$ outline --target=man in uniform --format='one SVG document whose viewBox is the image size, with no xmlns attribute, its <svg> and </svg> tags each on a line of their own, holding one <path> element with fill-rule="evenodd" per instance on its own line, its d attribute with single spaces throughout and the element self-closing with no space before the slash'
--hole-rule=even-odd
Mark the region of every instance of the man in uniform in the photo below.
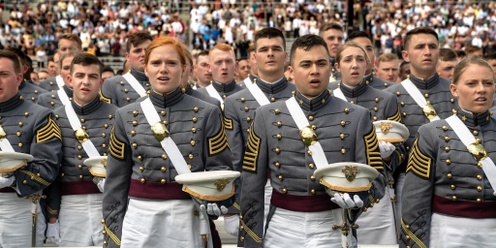
<svg viewBox="0 0 496 248">
<path fill-rule="evenodd" d="M 328 50 L 329 50 L 331 71 L 330 82 L 340 81 L 340 77 L 339 73 L 334 66 L 336 61 L 335 61 L 337 50 L 343 42 L 344 38 L 344 34 L 342 26 L 336 23 L 329 22 L 331 23 L 326 23 L 322 25 L 319 29 L 319 36 L 323 38 L 326 42 Z"/>
<path fill-rule="evenodd" d="M 376 77 L 383 80 L 388 82 L 395 83 L 398 81 L 399 73 L 399 62 L 398 57 L 396 54 L 392 53 L 385 53 L 381 55 L 380 55 L 377 60 L 377 64 L 375 68 L 375 77 Z"/>
<path fill-rule="evenodd" d="M 18 88 L 23 79 L 21 66 L 16 54 L 3 50 L 0 53 L 0 71 L 2 75 L 0 82 L 0 124 L 1 130 L 0 149 L 4 152 L 15 152 L 33 155 L 32 161 L 26 162 L 18 169 L 11 173 L 7 173 L 0 175 L 0 223 L 0 247 L 27 247 L 32 245 L 32 236 L 36 239 L 35 246 L 42 246 L 44 238 L 45 222 L 37 203 L 40 196 L 40 191 L 51 184 L 57 176 L 62 155 L 61 132 L 53 118 L 50 110 L 25 100 L 18 94 Z M 36 225 L 32 226 L 33 220 Z"/>
<path fill-rule="evenodd" d="M 223 104 L 225 98 L 243 89 L 242 87 L 235 82 L 234 77 L 236 66 L 235 56 L 233 48 L 227 44 L 217 44 L 210 50 L 209 55 L 209 62 L 210 70 L 212 74 L 212 81 L 210 85 L 204 88 L 197 89 L 200 93 L 206 94 L 218 100 Z"/>
<path fill-rule="evenodd" d="M 178 40 L 168 37 L 162 37 L 154 40 L 146 50 L 145 61 L 145 72 L 150 80 L 152 90 L 149 96 L 117 110 L 111 135 L 103 204 L 104 244 L 110 247 L 118 247 L 122 243 L 122 247 L 158 247 L 166 245 L 172 247 L 198 247 L 199 239 L 198 216 L 194 216 L 194 205 L 189 194 L 182 191 L 182 185 L 175 182 L 178 171 L 189 170 L 193 172 L 208 170 L 231 169 L 231 158 L 224 127 L 222 123 L 222 113 L 218 107 L 183 93 L 180 87 L 181 77 L 185 75 L 185 62 L 184 47 Z M 160 133 L 151 131 L 151 125 L 165 131 L 170 135 L 157 137 Z M 160 118 L 156 123 L 150 118 Z M 175 146 L 178 152 L 171 150 Z M 167 146 L 160 143 L 169 142 Z"/>
<path fill-rule="evenodd" d="M 220 102 L 214 98 L 207 95 L 201 93 L 196 90 L 193 89 L 191 83 L 189 82 L 190 76 L 191 75 L 193 71 L 192 66 L 191 66 L 193 62 L 191 52 L 187 49 L 185 49 L 186 62 L 185 71 L 186 69 L 186 74 L 185 76 L 181 78 L 181 86 L 183 93 L 194 97 L 211 104 L 219 107 L 220 109 L 221 105 Z"/>
<path fill-rule="evenodd" d="M 195 76 L 196 80 L 196 87 L 199 88 L 203 88 L 207 87 L 210 83 L 212 79 L 212 75 L 209 68 L 209 52 L 205 50 L 203 50 L 196 55 L 197 57 L 196 62 L 194 66 L 193 72 Z"/>
<path fill-rule="evenodd" d="M 384 194 L 385 180 L 381 173 L 374 182 L 368 193 L 348 195 L 335 194 L 333 198 L 338 204 L 332 202 L 323 185 L 314 176 L 315 167 L 325 164 L 344 161 L 354 161 L 370 165 L 382 172 L 383 168 L 374 127 L 370 121 L 370 112 L 362 107 L 348 103 L 332 96 L 327 89 L 330 73 L 329 54 L 325 41 L 317 35 L 305 35 L 297 39 L 293 44 L 291 50 L 291 70 L 296 86 L 295 96 L 287 100 L 263 106 L 257 109 L 255 119 L 251 126 L 243 162 L 242 182 L 240 244 L 249 247 L 341 247 L 341 231 L 332 229 L 333 224 L 341 224 L 341 207 L 353 210 L 354 214 L 359 214 L 362 206 L 368 206 L 368 197 L 379 198 Z M 271 208 L 267 220 L 266 229 L 264 235 L 264 188 L 269 175 L 272 187 Z M 311 151 L 300 135 L 301 132 L 312 133 L 312 144 L 318 141 L 323 149 Z M 341 196 L 348 199 L 349 205 L 340 203 Z M 307 127 L 299 131 L 298 124 L 304 123 Z M 296 114 L 304 115 L 304 118 L 296 118 Z"/>
<path fill-rule="evenodd" d="M 66 33 L 61 35 L 58 41 L 58 48 L 57 52 L 54 56 L 54 60 L 55 64 L 59 64 L 59 59 L 56 59 L 61 57 L 65 54 L 72 53 L 82 52 L 82 42 L 78 35 L 70 33 Z M 58 76 L 54 76 L 56 77 L 51 77 L 44 81 L 40 82 L 39 86 L 49 91 L 56 91 L 62 88 L 64 85 L 63 79 Z"/>
<path fill-rule="evenodd" d="M 404 144 L 407 151 L 409 152 L 418 129 L 422 125 L 434 120 L 447 118 L 453 114 L 452 110 L 457 107 L 456 101 L 449 89 L 450 81 L 439 77 L 436 71 L 436 66 L 438 62 L 439 52 L 439 42 L 437 34 L 433 29 L 425 27 L 421 27 L 410 30 L 405 36 L 404 49 L 402 53 L 403 59 L 410 63 L 411 75 L 399 84 L 393 85 L 385 90 L 396 95 L 402 117 L 402 123 L 406 125 L 409 130 L 410 135 Z M 401 191 L 403 187 L 404 179 L 404 174 L 406 170 L 406 159 L 397 170 L 396 189 L 396 195 L 397 199 L 401 199 Z M 401 217 L 401 201 L 397 201 L 397 215 Z M 404 233 L 399 236 L 404 236 Z"/>
<path fill-rule="evenodd" d="M 449 48 L 440 48 L 439 55 L 439 57 L 437 65 L 437 72 L 441 78 L 449 79 L 451 82 L 455 67 L 458 63 L 458 59 L 455 51 Z"/>
<path fill-rule="evenodd" d="M 50 56 L 48 56 L 47 61 L 47 67 L 48 77 L 45 79 L 48 79 L 50 77 L 54 77 L 58 75 L 57 70 L 57 62 L 54 61 L 55 57 L 55 54 L 57 54 L 56 52 L 54 55 Z M 45 80 L 44 78 L 42 81 Z"/>
<path fill-rule="evenodd" d="M 102 226 L 100 222 L 102 218 L 101 212 L 103 181 L 91 174 L 88 167 L 83 163 L 86 159 L 107 155 L 110 133 L 116 106 L 100 100 L 99 93 L 102 84 L 101 73 L 103 65 L 95 56 L 85 53 L 74 54 L 70 68 L 70 75 L 68 79 L 74 88 L 74 96 L 72 101 L 66 105 L 55 110 L 56 121 L 62 131 L 63 143 L 63 157 L 59 175 L 56 182 L 48 188 L 48 199 L 53 199 L 47 202 L 50 215 L 47 233 L 48 238 L 57 241 L 60 232 L 60 246 L 99 246 L 103 244 Z M 87 133 L 90 142 L 80 140 Z M 75 130 L 85 130 L 80 132 Z"/>
<path fill-rule="evenodd" d="M 248 85 L 247 88 L 227 98 L 225 102 L 225 110 L 224 108 L 226 129 L 233 159 L 233 165 L 235 170 L 242 171 L 242 164 L 247 138 L 248 138 L 250 125 L 255 116 L 255 112 L 259 107 L 273 102 L 285 100 L 291 97 L 292 93 L 295 89 L 294 85 L 288 83 L 284 75 L 284 66 L 287 59 L 287 54 L 285 50 L 286 45 L 284 35 L 280 30 L 273 28 L 265 28 L 255 33 L 255 57 L 257 61 L 259 77 L 254 79 L 253 85 Z M 238 223 L 238 214 L 233 217 L 225 217 L 226 227 L 237 227 Z M 237 229 L 232 228 L 228 232 L 237 236 Z M 269 184 L 268 200 L 272 190 Z M 233 225 L 228 225 L 229 221 L 232 221 Z M 240 187 L 236 188 L 239 194 Z M 238 194 L 237 200 L 240 199 Z"/>
<path fill-rule="evenodd" d="M 59 90 L 55 91 L 46 92 L 40 95 L 38 99 L 37 104 L 53 110 L 57 109 L 61 106 L 65 105 L 71 101 L 73 96 L 73 88 L 71 84 L 70 77 L 70 71 L 71 63 L 74 57 L 74 53 L 63 54 L 59 62 L 58 69 L 59 67 L 59 73 L 58 73 L 63 81 L 64 85 Z"/>
<path fill-rule="evenodd" d="M 410 74 L 410 63 L 406 61 L 402 61 L 400 65 L 399 75 L 398 82 L 399 83 L 404 80 L 408 78 Z"/>
<path fill-rule="evenodd" d="M 151 42 L 153 38 L 148 32 L 142 31 L 144 32 L 137 32 L 130 35 L 126 44 L 126 60 L 132 69 L 128 72 L 123 72 L 123 76 L 116 76 L 106 80 L 102 88 L 102 96 L 108 101 L 116 106 L 121 107 L 136 101 L 139 98 L 148 94 L 150 87 L 147 76 L 143 73 L 145 50 Z"/>
<path fill-rule="evenodd" d="M 248 58 L 241 58 L 237 60 L 238 65 L 237 70 L 235 74 L 235 79 L 238 83 L 243 80 L 250 75 L 250 68 L 251 70 L 250 64 Z"/>
</svg>

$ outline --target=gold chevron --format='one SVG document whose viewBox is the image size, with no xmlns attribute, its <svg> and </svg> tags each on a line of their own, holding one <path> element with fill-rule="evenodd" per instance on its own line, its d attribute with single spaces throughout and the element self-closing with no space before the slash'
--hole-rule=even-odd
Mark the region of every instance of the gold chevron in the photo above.
<svg viewBox="0 0 496 248">
<path fill-rule="evenodd" d="M 53 138 L 57 138 L 62 141 L 62 137 L 61 132 L 59 127 L 53 119 L 51 113 L 48 117 L 48 121 L 46 125 L 38 130 L 37 129 L 36 138 L 36 142 L 39 143 L 43 143 L 43 142 L 51 140 Z"/>
<path fill-rule="evenodd" d="M 252 171 L 256 171 L 257 169 L 257 159 L 259 151 L 260 143 L 261 139 L 256 134 L 254 131 L 254 121 L 251 125 L 250 130 L 252 130 L 249 135 L 246 150 L 244 155 L 243 164 L 242 168 L 245 170 Z"/>
<path fill-rule="evenodd" d="M 125 147 L 124 142 L 118 140 L 114 133 L 115 129 L 114 126 L 112 126 L 110 139 L 109 152 L 113 157 L 120 159 L 124 159 L 124 153 Z"/>
<path fill-rule="evenodd" d="M 420 177 L 425 179 L 429 179 L 430 175 L 430 170 L 432 159 L 421 152 L 418 146 L 418 136 L 414 141 L 412 146 L 411 153 L 411 154 L 408 161 L 407 172 L 411 170 L 412 172 Z"/>
</svg>

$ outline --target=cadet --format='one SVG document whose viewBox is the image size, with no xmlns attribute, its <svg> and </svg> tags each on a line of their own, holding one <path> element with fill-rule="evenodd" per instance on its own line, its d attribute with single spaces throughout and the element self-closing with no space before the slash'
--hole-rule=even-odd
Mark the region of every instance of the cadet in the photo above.
<svg viewBox="0 0 496 248">
<path fill-rule="evenodd" d="M 209 53 L 207 50 L 203 50 L 196 55 L 196 63 L 194 66 L 193 72 L 195 75 L 197 88 L 203 88 L 207 87 L 210 83 L 212 79 L 212 75 L 209 68 Z"/>
<path fill-rule="evenodd" d="M 325 189 L 313 175 L 317 163 L 321 164 L 319 158 L 324 158 L 327 163 L 346 161 L 355 161 L 368 164 L 382 172 L 383 168 L 375 130 L 370 120 L 370 112 L 364 108 L 333 97 L 327 89 L 330 74 L 329 55 L 325 41 L 317 35 L 306 35 L 296 39 L 291 48 L 291 71 L 296 83 L 296 95 L 290 99 L 263 106 L 257 109 L 254 121 L 251 126 L 243 162 L 242 182 L 240 244 L 246 247 L 341 247 L 341 231 L 332 229 L 333 224 L 341 224 L 341 207 L 352 208 L 358 215 L 363 204 L 368 205 L 368 197 L 381 198 L 384 192 L 385 180 L 381 174 L 374 183 L 368 195 L 352 195 L 344 194 L 350 204 L 333 204 Z M 272 188 L 271 207 L 267 220 L 267 228 L 263 234 L 264 204 L 264 190 L 269 172 Z M 299 133 L 315 133 L 316 137 L 313 141 L 318 141 L 324 149 L 316 155 L 308 149 Z M 308 127 L 303 130 L 299 130 L 296 122 L 308 122 Z M 306 117 L 295 120 L 294 114 L 300 114 Z"/>
<path fill-rule="evenodd" d="M 64 154 L 57 183 L 52 185 L 49 197 L 54 199 L 50 203 L 51 212 L 57 212 L 60 225 L 60 246 L 101 246 L 103 242 L 101 219 L 102 219 L 102 201 L 103 181 L 94 179 L 88 168 L 83 162 L 88 158 L 96 158 L 100 156 L 106 156 L 113 119 L 117 107 L 100 100 L 99 93 L 103 80 L 101 76 L 103 65 L 95 56 L 85 53 L 76 53 L 70 66 L 70 75 L 68 79 L 74 88 L 74 97 L 70 103 L 55 110 L 56 121 L 62 132 Z M 47 236 L 58 238 L 58 221 L 52 217 L 49 221 Z M 90 142 L 81 140 L 87 134 Z M 98 186 L 94 182 L 101 182 Z"/>
<path fill-rule="evenodd" d="M 406 125 L 409 130 L 410 136 L 404 143 L 406 150 L 409 151 L 412 146 L 415 135 L 420 126 L 436 119 L 449 117 L 456 106 L 456 100 L 449 91 L 450 82 L 446 79 L 440 78 L 436 72 L 436 66 L 439 55 L 439 43 L 437 33 L 430 28 L 424 27 L 421 27 L 410 30 L 405 36 L 404 49 L 402 53 L 403 58 L 410 63 L 411 76 L 400 83 L 392 86 L 385 90 L 396 95 L 402 117 L 402 122 Z M 396 181 L 396 193 L 397 199 L 401 199 L 401 194 L 404 181 L 404 173 L 406 169 L 406 160 L 398 169 L 398 177 Z M 397 209 L 398 216 L 401 216 L 401 202 L 398 200 Z"/>
<path fill-rule="evenodd" d="M 496 78 L 494 72 L 488 63 L 479 58 L 469 56 L 456 66 L 453 76 L 453 81 L 449 87 L 452 93 L 458 100 L 459 107 L 455 114 L 443 120 L 434 121 L 420 127 L 412 145 L 402 197 L 402 232 L 400 238 L 400 247 L 492 247 L 496 241 L 495 229 L 496 225 L 496 199 L 495 195 L 496 183 L 494 175 L 496 156 L 496 122 L 488 110 L 492 105 L 495 89 L 494 82 Z"/>
<path fill-rule="evenodd" d="M 59 74 L 63 81 L 64 85 L 59 89 L 55 91 L 52 91 L 41 94 L 37 102 L 40 105 L 50 109 L 54 110 L 69 103 L 72 99 L 73 95 L 73 88 L 69 78 L 70 78 L 70 71 L 71 63 L 74 57 L 74 53 L 70 53 L 68 54 L 64 54 L 59 61 Z"/>
<path fill-rule="evenodd" d="M 340 87 L 334 90 L 333 95 L 341 99 L 358 105 L 366 108 L 372 113 L 372 117 L 371 121 L 386 120 L 390 120 L 400 122 L 401 118 L 395 96 L 390 93 L 377 89 L 371 87 L 365 83 L 364 75 L 370 62 L 368 56 L 364 48 L 354 41 L 348 41 L 338 49 L 336 60 L 336 67 L 340 73 L 341 77 Z M 403 160 L 405 153 L 404 147 L 402 143 L 398 144 L 398 147 L 388 142 L 380 141 L 379 146 L 381 156 L 387 165 L 385 173 L 388 180 L 388 184 L 383 198 L 375 199 L 374 207 L 361 215 L 357 223 L 359 227 L 357 231 L 360 243 L 365 244 L 397 244 L 397 238 L 395 226 L 394 207 L 392 203 L 395 199 L 394 195 L 393 172 Z"/>
<path fill-rule="evenodd" d="M 327 47 L 329 51 L 330 56 L 331 74 L 330 78 L 330 82 L 341 81 L 339 73 L 335 68 L 337 49 L 342 45 L 344 38 L 344 34 L 342 26 L 336 23 L 329 22 L 331 23 L 324 23 L 319 29 L 319 36 L 323 38 L 327 44 Z"/>
<path fill-rule="evenodd" d="M 61 133 L 52 116 L 51 111 L 28 101 L 23 100 L 18 93 L 18 87 L 23 79 L 20 62 L 15 54 L 9 51 L 4 50 L 0 52 L 0 72 L 2 76 L 0 82 L 1 87 L 0 96 L 0 131 L 1 135 L 0 146 L 2 153 L 14 153 L 25 158 L 27 153 L 33 157 L 29 159 L 24 158 L 18 161 L 20 168 L 10 172 L 1 172 L 0 181 L 0 220 L 2 224 L 0 230 L 0 247 L 27 247 L 33 245 L 42 246 L 44 238 L 45 224 L 44 218 L 36 202 L 40 196 L 39 192 L 52 183 L 57 176 L 62 155 Z M 4 167 L 8 160 L 16 159 L 16 157 L 10 158 L 8 154 L 2 154 L 0 162 Z M 32 244 L 31 237 L 35 238 L 36 243 Z M 37 224 L 32 228 L 33 223 Z"/>
<path fill-rule="evenodd" d="M 116 76 L 106 80 L 102 88 L 102 96 L 108 101 L 116 106 L 121 107 L 134 102 L 137 99 L 148 94 L 150 87 L 147 76 L 143 73 L 145 50 L 151 42 L 153 38 L 148 32 L 142 31 L 144 32 L 137 32 L 130 35 L 126 43 L 126 60 L 130 65 L 131 68 L 129 72 L 124 72 L 122 76 Z"/>
<path fill-rule="evenodd" d="M 258 107 L 274 102 L 289 99 L 292 95 L 292 93 L 295 89 L 294 85 L 288 83 L 284 75 L 284 64 L 288 57 L 285 49 L 286 45 L 284 36 L 282 32 L 275 28 L 265 28 L 256 32 L 255 37 L 255 55 L 258 65 L 258 78 L 254 78 L 254 84 L 247 84 L 247 88 L 227 98 L 225 102 L 225 118 L 226 130 L 233 158 L 233 165 L 235 170 L 242 171 L 242 163 L 250 126 L 255 116 L 255 112 Z M 230 217 L 225 217 L 226 225 L 226 230 L 237 237 L 238 215 Z M 268 198 L 269 200 L 272 189 L 268 184 Z M 268 201 L 266 210 L 268 211 Z"/>
<path fill-rule="evenodd" d="M 227 169 L 232 169 L 231 157 L 222 120 L 222 114 L 219 108 L 188 95 L 183 94 L 180 87 L 181 77 L 186 75 L 185 67 L 186 61 L 184 46 L 174 38 L 161 37 L 154 40 L 146 50 L 145 61 L 145 72 L 152 86 L 151 95 L 117 110 L 110 140 L 109 155 L 103 203 L 104 228 L 105 232 L 104 244 L 113 247 L 159 247 L 165 244 L 170 247 L 199 247 L 201 243 L 199 224 L 199 218 L 195 213 L 196 209 L 190 195 L 182 191 L 182 185 L 175 182 L 174 177 L 181 171 L 196 171 Z M 158 127 L 168 136 L 159 136 Z M 160 142 L 169 144 L 163 146 Z M 151 125 L 156 131 L 152 132 Z"/>
<path fill-rule="evenodd" d="M 234 75 L 236 68 L 236 64 L 234 50 L 230 45 L 226 44 L 217 44 L 210 50 L 209 55 L 209 62 L 210 70 L 212 74 L 212 80 L 211 84 L 204 88 L 197 89 L 200 93 L 206 94 L 220 101 L 223 106 L 225 98 L 243 89 L 242 87 L 237 84 L 234 79 Z"/>
<path fill-rule="evenodd" d="M 243 80 L 250 75 L 250 71 L 251 67 L 248 58 L 241 58 L 237 60 L 238 65 L 237 68 L 237 70 L 235 76 L 237 82 L 239 82 Z"/>
<path fill-rule="evenodd" d="M 399 65 L 400 63 L 397 55 L 393 53 L 384 53 L 377 58 L 377 64 L 375 68 L 375 77 L 392 83 L 396 83 L 398 81 L 399 73 Z"/>
<path fill-rule="evenodd" d="M 455 66 L 458 64 L 458 59 L 455 51 L 449 48 L 440 48 L 439 57 L 438 61 L 437 68 L 436 70 L 440 77 L 447 79 L 451 81 L 454 71 Z"/>
<path fill-rule="evenodd" d="M 58 48 L 57 52 L 54 56 L 54 60 L 55 64 L 59 64 L 59 60 L 57 60 L 57 57 L 61 57 L 65 54 L 75 53 L 82 52 L 82 42 L 77 34 L 70 33 L 65 33 L 60 36 L 58 42 Z M 46 80 L 40 82 L 39 86 L 49 91 L 56 91 L 60 89 L 64 86 L 64 82 L 61 76 L 54 76 L 56 77 L 51 77 Z"/>
</svg>

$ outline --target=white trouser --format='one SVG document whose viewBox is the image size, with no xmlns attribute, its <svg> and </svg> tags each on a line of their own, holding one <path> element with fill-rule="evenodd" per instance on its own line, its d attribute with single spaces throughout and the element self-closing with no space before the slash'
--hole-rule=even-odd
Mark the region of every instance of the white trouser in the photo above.
<svg viewBox="0 0 496 248">
<path fill-rule="evenodd" d="M 459 217 L 448 216 L 440 214 L 434 213 L 431 219 L 431 225 L 430 242 L 429 247 L 433 248 L 472 247 L 494 247 L 496 243 L 496 219 L 491 218 L 479 219 L 475 219 Z"/>
<path fill-rule="evenodd" d="M 265 191 L 264 196 L 265 200 L 264 205 L 264 217 L 263 226 L 263 230 L 265 230 L 266 222 L 267 218 L 270 208 L 270 204 L 273 188 L 272 188 L 270 179 L 268 179 L 266 184 L 265 187 Z"/>
<path fill-rule="evenodd" d="M 60 226 L 60 233 L 61 239 L 60 246 L 103 246 L 103 225 L 101 224 L 102 216 L 102 202 L 103 194 L 84 194 L 82 195 L 66 195 L 62 196 L 59 218 Z"/>
<path fill-rule="evenodd" d="M 331 248 L 341 248 L 341 230 L 332 230 L 333 225 L 342 225 L 342 216 L 341 209 L 337 209 L 318 212 L 300 212 L 288 210 L 281 208 L 277 208 L 269 223 L 264 240 L 264 247 L 278 247 L 285 248 L 289 247 L 310 248 L 322 247 Z"/>
<path fill-rule="evenodd" d="M 200 232 L 200 223 L 199 216 L 193 215 L 196 210 L 195 205 L 191 199 L 179 200 L 163 200 L 134 198 L 130 198 L 127 211 L 125 215 L 122 229 L 121 248 L 132 247 L 132 248 L 143 247 L 153 247 L 202 248 L 202 243 Z M 211 238 L 209 234 L 209 244 L 212 244 Z"/>
<path fill-rule="evenodd" d="M 384 196 L 379 203 L 374 203 L 374 206 L 361 214 L 356 223 L 360 226 L 357 230 L 357 236 L 359 244 L 396 244 L 398 243 L 396 235 L 395 223 L 393 211 L 393 206 L 391 201 L 391 197 L 394 197 L 394 192 L 388 187 L 386 187 Z"/>
<path fill-rule="evenodd" d="M 20 198 L 14 193 L 0 193 L 0 247 L 10 248 L 11 247 L 31 247 L 32 231 L 32 200 L 29 198 Z M 46 226 L 45 219 L 38 203 L 37 211 L 38 213 L 36 229 L 36 246 L 43 246 L 43 242 L 45 237 L 44 233 Z"/>
</svg>

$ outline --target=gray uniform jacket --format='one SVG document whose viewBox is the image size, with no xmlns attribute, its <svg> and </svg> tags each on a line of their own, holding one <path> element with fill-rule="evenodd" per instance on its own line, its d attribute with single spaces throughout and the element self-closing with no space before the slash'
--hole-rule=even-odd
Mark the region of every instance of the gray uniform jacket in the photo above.
<svg viewBox="0 0 496 248">
<path fill-rule="evenodd" d="M 454 110 L 457 106 L 456 98 L 451 93 L 449 89 L 450 82 L 447 80 L 439 77 L 437 73 L 432 76 L 432 77 L 425 81 L 416 77 L 411 74 L 410 79 L 413 83 L 436 110 L 438 116 L 442 119 L 446 118 L 452 115 Z M 397 97 L 397 101 L 400 107 L 402 123 L 406 125 L 411 135 L 405 143 L 406 150 L 409 151 L 411 147 L 416 134 L 419 127 L 422 125 L 431 122 L 424 114 L 422 110 L 404 88 L 401 84 L 396 84 L 386 89 L 387 92 L 393 93 Z M 404 167 L 403 170 L 407 168 Z"/>
<path fill-rule="evenodd" d="M 242 165 L 245 148 L 250 126 L 255 116 L 255 112 L 260 106 L 254 97 L 248 89 L 245 89 L 227 98 L 226 99 L 224 105 L 225 125 L 228 138 L 230 145 L 234 170 L 242 171 Z M 254 80 L 264 94 L 271 103 L 278 101 L 286 100 L 292 96 L 295 90 L 295 86 L 291 84 L 284 77 L 280 80 L 271 84 L 264 82 L 260 79 Z"/>
<path fill-rule="evenodd" d="M 377 89 L 382 90 L 387 88 L 393 85 L 395 85 L 395 83 L 383 80 L 382 79 L 375 76 L 374 75 L 373 73 L 370 74 L 365 76 L 364 78 L 364 82 L 370 86 Z"/>
<path fill-rule="evenodd" d="M 496 218 L 496 198 L 481 165 L 469 151 L 445 120 L 438 120 L 420 127 L 413 143 L 408 164 L 402 198 L 402 209 L 400 241 L 400 247 L 429 247 L 431 216 L 434 213 L 451 216 L 477 219 L 488 218 Z M 476 139 L 479 139 L 486 150 L 489 158 L 496 162 L 496 120 L 490 117 L 489 110 L 475 117 L 470 113 L 458 110 L 457 115 L 469 129 Z"/>
<path fill-rule="evenodd" d="M 16 152 L 31 154 L 35 159 L 16 171 L 14 175 L 16 179 L 14 187 L 17 187 L 19 196 L 24 197 L 28 196 L 41 190 L 50 185 L 55 179 L 58 173 L 62 154 L 61 132 L 54 120 L 50 110 L 30 102 L 24 100 L 18 95 L 9 100 L 0 104 L 0 124 L 7 135 L 7 138 Z M 2 188 L 0 192 L 14 192 L 12 188 Z"/>
<path fill-rule="evenodd" d="M 243 88 L 244 89 L 246 89 L 245 79 L 242 80 L 237 82 L 237 84 Z M 258 77 L 251 74 L 249 74 L 248 77 L 250 78 L 251 82 L 251 83 L 255 82 L 255 81 L 257 78 Z"/>
<path fill-rule="evenodd" d="M 59 88 L 57 83 L 56 82 L 56 77 L 51 77 L 41 81 L 38 85 L 38 86 L 44 89 L 49 92 L 53 91 L 57 91 Z"/>
<path fill-rule="evenodd" d="M 37 104 L 50 109 L 54 110 L 62 106 L 63 106 L 58 94 L 57 91 L 52 91 L 50 92 L 46 92 L 40 95 L 37 101 Z M 63 88 L 69 98 L 70 101 L 72 101 L 73 93 L 73 89 L 70 88 L 66 85 L 64 85 Z"/>
<path fill-rule="evenodd" d="M 47 92 L 46 90 L 25 80 L 23 80 L 19 86 L 19 94 L 22 96 L 24 100 L 29 101 L 35 103 L 37 102 L 37 98 L 43 93 Z"/>
<path fill-rule="evenodd" d="M 120 242 L 123 221 L 126 210 L 128 197 L 148 199 L 190 199 L 189 195 L 181 190 L 182 185 L 176 183 L 174 179 L 177 173 L 166 153 L 155 138 L 140 106 L 140 100 L 117 110 L 110 140 L 107 174 L 103 203 L 104 228 L 107 232 L 104 240 L 110 247 L 117 247 Z M 180 88 L 162 97 L 153 91 L 149 96 L 158 113 L 169 131 L 171 136 L 192 172 L 208 170 L 232 169 L 231 155 L 222 119 L 222 114 L 219 108 L 193 97 L 183 94 Z"/>
<path fill-rule="evenodd" d="M 239 91 L 243 90 L 244 89 L 240 86 L 234 81 L 234 80 L 226 84 L 222 84 L 214 81 L 211 81 L 211 83 L 223 99 Z M 198 88 L 197 91 L 203 94 L 210 96 L 206 89 L 204 88 Z"/>
<path fill-rule="evenodd" d="M 102 87 L 102 95 L 105 99 L 105 101 L 109 102 L 119 107 L 121 107 L 134 102 L 141 97 L 129 83 L 125 80 L 123 76 L 119 75 L 106 79 Z M 147 77 L 143 72 L 136 71 L 131 69 L 131 73 L 147 92 L 149 94 L 151 86 Z"/>
<path fill-rule="evenodd" d="M 330 196 L 326 193 L 325 189 L 313 175 L 316 167 L 308 149 L 302 141 L 296 124 L 290 114 L 285 102 L 281 101 L 260 107 L 256 112 L 256 117 L 251 126 L 243 162 L 242 182 L 240 242 L 238 244 L 247 247 L 263 247 L 264 189 L 267 179 L 268 171 L 273 189 L 271 201 L 271 209 L 280 207 L 288 210 L 305 212 L 330 210 L 340 208 L 330 201 Z M 323 148 L 329 163 L 352 161 L 368 164 L 379 170 L 380 175 L 374 182 L 369 192 L 370 196 L 376 199 L 382 198 L 386 184 L 385 180 L 382 160 L 378 148 L 378 143 L 375 130 L 370 120 L 370 112 L 365 108 L 348 103 L 332 96 L 326 91 L 313 99 L 309 100 L 297 92 L 295 96 Z"/>
<path fill-rule="evenodd" d="M 62 131 L 63 156 L 59 175 L 56 182 L 50 186 L 47 192 L 47 210 L 48 214 L 47 218 L 53 217 L 57 217 L 60 209 L 61 196 L 66 195 L 89 194 L 100 193 L 99 188 L 92 182 L 93 177 L 83 162 L 88 156 L 81 144 L 75 137 L 73 128 L 70 123 L 65 110 L 65 105 L 54 111 L 56 121 Z M 73 101 L 70 103 L 74 109 L 78 117 L 82 127 L 86 131 L 95 147 L 101 156 L 106 156 L 110 137 L 110 133 L 113 123 L 113 117 L 117 108 L 117 106 L 102 102 L 98 96 L 91 102 L 82 107 L 77 104 Z"/>
</svg>

